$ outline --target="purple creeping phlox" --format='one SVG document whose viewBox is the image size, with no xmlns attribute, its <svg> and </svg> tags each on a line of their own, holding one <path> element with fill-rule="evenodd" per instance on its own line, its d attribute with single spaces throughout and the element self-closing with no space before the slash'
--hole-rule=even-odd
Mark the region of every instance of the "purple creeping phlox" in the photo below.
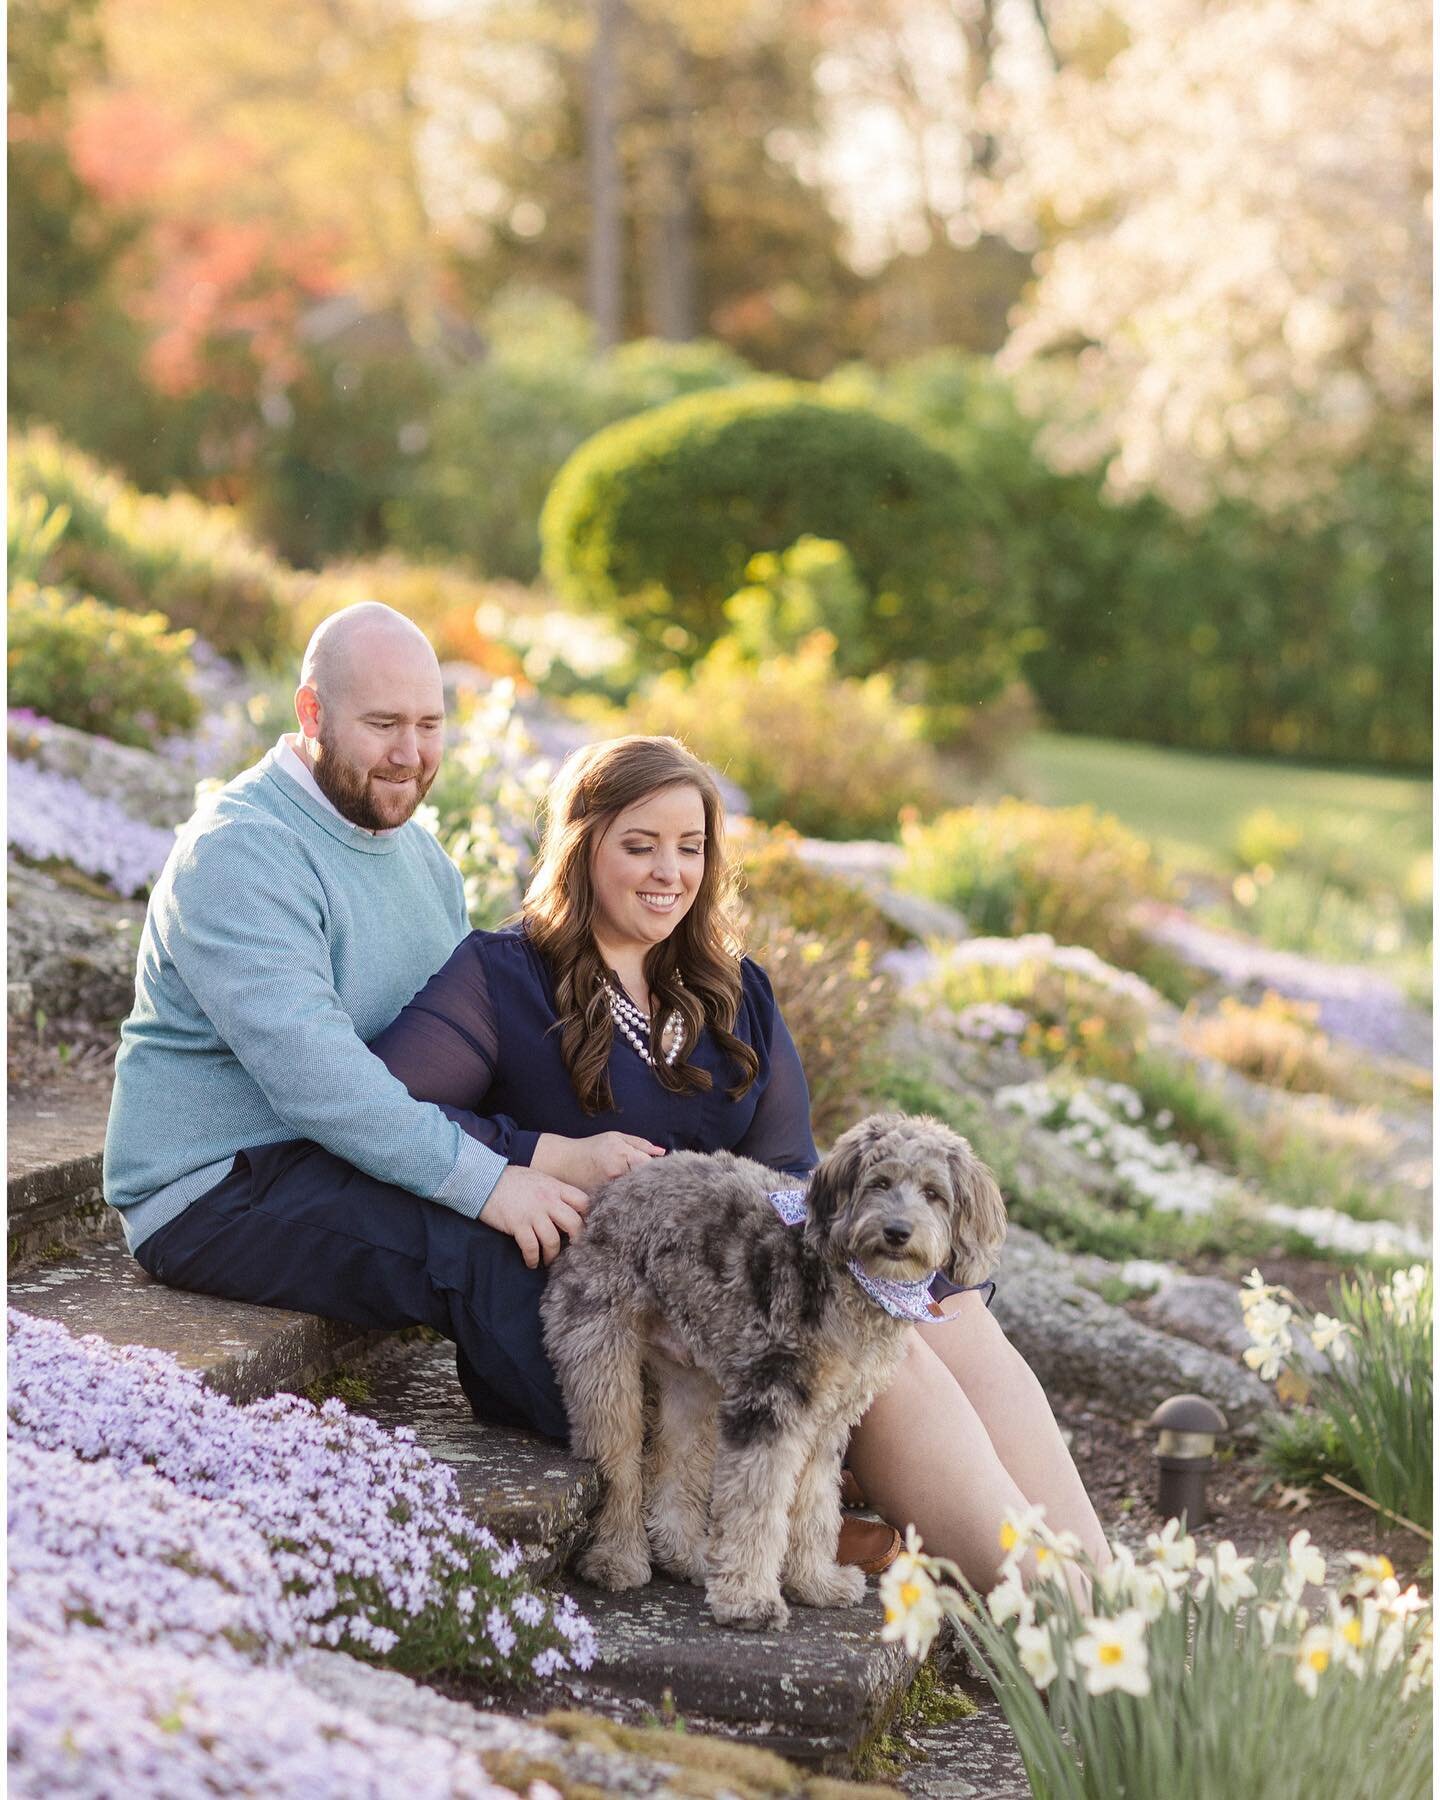
<svg viewBox="0 0 1440 1800">
<path fill-rule="evenodd" d="M 146 1800 L 192 1800 L 201 1795 L 244 1795 L 254 1800 L 393 1800 L 513 1800 L 512 1791 L 493 1783 L 474 1754 L 440 1737 L 371 1722 L 361 1711 L 323 1701 L 283 1671 L 262 1670 L 156 1647 L 135 1648 L 119 1658 L 97 1633 L 41 1639 L 14 1661 L 8 1692 L 9 1792 L 28 1800 L 116 1800 L 116 1796 L 144 1796 Z M 540 1782 L 530 1787 L 531 1800 L 558 1800 L 553 1790 Z"/>
<path fill-rule="evenodd" d="M 135 820 L 113 801 L 91 793 L 77 780 L 41 769 L 29 761 L 7 756 L 7 842 L 36 862 L 55 858 L 104 881 L 127 898 L 147 891 L 158 875 L 175 841 L 174 832 Z"/>
<path fill-rule="evenodd" d="M 211 1391 L 161 1351 L 70 1336 L 62 1324 L 9 1313 L 9 1437 L 14 1444 L 55 1452 L 67 1450 L 87 1464 L 106 1460 L 118 1476 L 148 1470 L 184 1496 L 219 1505 L 207 1516 L 216 1533 L 231 1519 L 247 1527 L 233 1553 L 249 1554 L 260 1540 L 294 1616 L 298 1640 L 411 1669 L 464 1666 L 516 1679 L 590 1666 L 596 1652 L 593 1630 L 568 1597 L 537 1597 L 518 1577 L 522 1559 L 518 1545 L 507 1549 L 463 1512 L 452 1472 L 416 1443 L 410 1430 L 388 1431 L 331 1399 L 321 1407 L 285 1393 L 242 1407 Z"/>
<path fill-rule="evenodd" d="M 110 1643 L 158 1643 L 184 1654 L 275 1661 L 297 1645 L 298 1611 L 284 1593 L 265 1540 L 230 1503 L 195 1498 L 144 1467 L 123 1471 L 108 1460 L 85 1463 L 72 1450 L 11 1443 L 8 1464 L 9 1630 L 12 1652 L 42 1636 L 103 1633 Z"/>
</svg>

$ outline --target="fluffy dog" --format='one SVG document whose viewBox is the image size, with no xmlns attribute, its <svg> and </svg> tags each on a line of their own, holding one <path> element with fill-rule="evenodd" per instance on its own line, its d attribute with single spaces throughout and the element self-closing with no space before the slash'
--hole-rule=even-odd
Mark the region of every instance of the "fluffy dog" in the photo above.
<svg viewBox="0 0 1440 1800">
<path fill-rule="evenodd" d="M 916 1282 L 937 1269 L 963 1285 L 983 1279 L 1004 1240 L 1004 1208 L 996 1183 L 962 1138 L 931 1118 L 888 1114 L 869 1117 L 844 1135 L 811 1177 L 803 1225 L 785 1225 L 767 1195 L 790 1184 L 775 1172 L 731 1154 L 673 1153 L 612 1180 L 593 1197 L 584 1234 L 555 1264 L 541 1308 L 545 1342 L 566 1400 L 576 1452 L 597 1461 L 606 1486 L 590 1544 L 577 1565 L 584 1579 L 611 1590 L 643 1585 L 653 1566 L 706 1586 L 709 1608 L 721 1624 L 754 1629 L 780 1629 L 789 1615 L 782 1592 L 810 1606 L 854 1605 L 865 1591 L 862 1571 L 837 1565 L 840 1466 L 850 1430 L 895 1373 L 905 1350 L 907 1322 L 891 1316 L 863 1291 L 848 1264 L 890 1282 Z M 646 1456 L 647 1380 L 654 1400 Z"/>
</svg>

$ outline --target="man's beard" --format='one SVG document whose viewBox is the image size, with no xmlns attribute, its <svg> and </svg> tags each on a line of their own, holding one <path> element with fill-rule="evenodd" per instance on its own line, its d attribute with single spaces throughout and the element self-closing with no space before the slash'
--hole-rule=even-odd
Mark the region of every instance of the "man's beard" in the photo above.
<svg viewBox="0 0 1440 1800">
<path fill-rule="evenodd" d="M 427 778 L 418 764 L 412 770 L 395 772 L 403 776 L 408 773 L 414 780 L 413 798 L 401 816 L 384 816 L 375 804 L 370 788 L 371 771 L 361 771 L 342 757 L 322 722 L 318 735 L 320 754 L 309 765 L 320 790 L 342 816 L 355 825 L 371 831 L 393 829 L 406 822 L 429 790 L 435 771 Z"/>
</svg>

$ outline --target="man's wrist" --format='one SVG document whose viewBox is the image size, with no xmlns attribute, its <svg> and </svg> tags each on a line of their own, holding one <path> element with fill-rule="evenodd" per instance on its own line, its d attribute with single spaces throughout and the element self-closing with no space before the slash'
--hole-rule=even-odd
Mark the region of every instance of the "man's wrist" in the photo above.
<svg viewBox="0 0 1440 1800">
<path fill-rule="evenodd" d="M 451 1171 L 432 1198 L 469 1218 L 479 1218 L 493 1190 L 509 1165 L 506 1160 L 472 1137 L 462 1133 L 460 1149 Z"/>
</svg>

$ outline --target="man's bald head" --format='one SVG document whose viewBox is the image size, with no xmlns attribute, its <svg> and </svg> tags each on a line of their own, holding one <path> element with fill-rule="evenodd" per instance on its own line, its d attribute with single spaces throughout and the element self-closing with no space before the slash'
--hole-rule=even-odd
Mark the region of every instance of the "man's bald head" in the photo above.
<svg viewBox="0 0 1440 1800">
<path fill-rule="evenodd" d="M 301 686 L 313 688 L 323 704 L 342 705 L 361 674 L 392 668 L 410 673 L 432 673 L 438 683 L 440 669 L 432 647 L 417 626 L 398 612 L 380 602 L 355 603 L 323 620 L 312 633 L 302 661 Z"/>
<path fill-rule="evenodd" d="M 295 704 L 301 732 L 295 748 L 306 758 L 321 789 L 348 820 L 371 830 L 394 828 L 409 818 L 434 779 L 443 752 L 444 694 L 438 659 L 424 634 L 404 616 L 381 603 L 365 602 L 347 608 L 320 623 L 306 648 Z"/>
</svg>

